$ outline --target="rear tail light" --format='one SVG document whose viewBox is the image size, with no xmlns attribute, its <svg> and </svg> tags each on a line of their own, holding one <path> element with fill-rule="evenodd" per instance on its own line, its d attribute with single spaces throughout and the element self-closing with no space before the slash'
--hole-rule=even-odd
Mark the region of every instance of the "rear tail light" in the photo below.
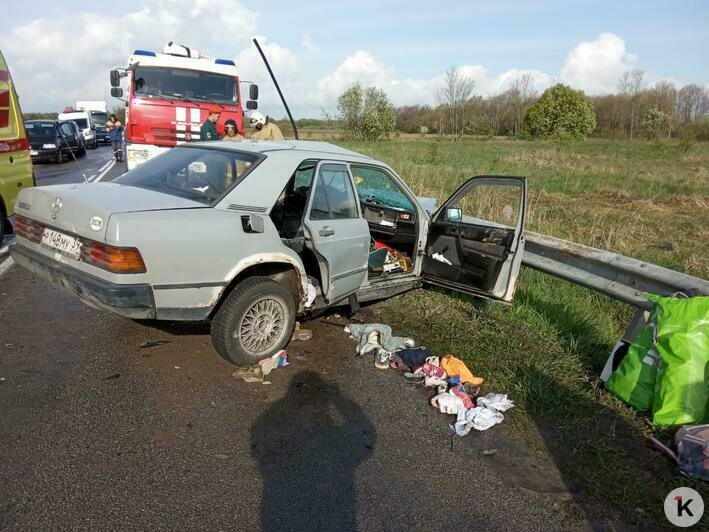
<svg viewBox="0 0 709 532">
<path fill-rule="evenodd" d="M 114 273 L 146 273 L 146 268 L 140 252 L 135 248 L 120 248 L 111 246 L 88 240 L 85 240 L 82 249 L 81 260 L 87 263 Z"/>
<path fill-rule="evenodd" d="M 31 241 L 38 243 L 40 242 L 44 228 L 41 224 L 20 215 L 16 215 L 15 220 L 15 230 L 18 235 Z"/>
<path fill-rule="evenodd" d="M 80 260 L 84 262 L 114 273 L 143 273 L 147 272 L 145 264 L 139 251 L 135 248 L 120 248 L 82 238 L 82 248 Z M 15 232 L 20 236 L 36 243 L 41 243 L 44 226 L 32 220 L 20 215 L 15 216 Z"/>
</svg>

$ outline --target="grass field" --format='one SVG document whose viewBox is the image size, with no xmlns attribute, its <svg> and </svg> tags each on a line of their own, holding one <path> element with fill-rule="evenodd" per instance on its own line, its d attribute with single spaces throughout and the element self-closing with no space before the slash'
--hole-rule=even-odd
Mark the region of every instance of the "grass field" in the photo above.
<svg viewBox="0 0 709 532">
<path fill-rule="evenodd" d="M 680 485 L 691 485 L 709 499 L 707 486 L 682 479 L 660 455 L 644 447 L 644 438 L 655 431 L 649 421 L 601 389 L 597 378 L 611 348 L 624 331 L 633 309 L 606 297 L 527 269 L 522 274 L 514 306 L 489 305 L 441 290 L 419 290 L 372 307 L 377 319 L 392 325 L 397 333 L 412 337 L 438 354 L 453 353 L 466 360 L 474 372 L 486 378 L 486 389 L 508 393 L 518 406 L 506 420 L 531 448 L 551 455 L 578 497 L 579 505 L 588 515 L 600 515 L 608 509 L 637 525 L 667 526 L 661 505 L 668 491 Z M 709 275 L 709 144 L 696 144 L 686 152 L 676 143 L 591 140 L 572 144 L 548 142 L 464 140 L 456 143 L 427 140 L 392 140 L 373 143 L 337 142 L 387 162 L 407 181 L 417 194 L 445 199 L 466 177 L 484 174 L 523 175 L 529 178 L 529 205 L 527 229 L 622 253 L 705 278 Z M 671 433 L 659 433 L 668 440 Z"/>
</svg>

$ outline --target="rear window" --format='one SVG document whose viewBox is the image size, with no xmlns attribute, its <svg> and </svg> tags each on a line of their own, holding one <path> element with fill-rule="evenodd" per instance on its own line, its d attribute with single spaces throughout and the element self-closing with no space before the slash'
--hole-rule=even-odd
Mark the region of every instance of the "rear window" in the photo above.
<svg viewBox="0 0 709 532">
<path fill-rule="evenodd" d="M 260 159 L 256 154 L 226 150 L 191 147 L 177 147 L 149 161 L 117 178 L 114 182 L 190 199 L 210 205 L 243 176 Z"/>
<path fill-rule="evenodd" d="M 25 128 L 28 136 L 33 137 L 40 137 L 55 136 L 55 127 L 53 122 L 31 122 L 29 123 L 25 123 Z"/>
<path fill-rule="evenodd" d="M 87 119 L 77 118 L 72 119 L 79 127 L 83 129 L 89 127 Z"/>
</svg>

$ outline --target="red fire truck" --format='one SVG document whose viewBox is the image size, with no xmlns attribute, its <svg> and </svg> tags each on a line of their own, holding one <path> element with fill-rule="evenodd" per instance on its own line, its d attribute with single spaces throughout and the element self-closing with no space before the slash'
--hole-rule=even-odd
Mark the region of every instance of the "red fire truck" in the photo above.
<svg viewBox="0 0 709 532">
<path fill-rule="evenodd" d="M 126 116 L 124 133 L 127 166 L 129 170 L 181 143 L 200 140 L 200 125 L 207 119 L 209 107 L 217 104 L 221 109 L 221 115 L 217 124 L 218 133 L 223 134 L 225 121 L 232 119 L 236 122 L 239 133 L 243 135 L 244 110 L 242 106 L 239 76 L 234 60 L 209 57 L 185 46 L 171 42 L 164 46 L 162 53 L 145 50 L 135 50 L 129 58 L 127 68 L 111 70 L 112 96 L 122 98 L 121 78 L 127 78 Z M 258 87 L 251 83 L 246 109 L 257 109 Z"/>
</svg>

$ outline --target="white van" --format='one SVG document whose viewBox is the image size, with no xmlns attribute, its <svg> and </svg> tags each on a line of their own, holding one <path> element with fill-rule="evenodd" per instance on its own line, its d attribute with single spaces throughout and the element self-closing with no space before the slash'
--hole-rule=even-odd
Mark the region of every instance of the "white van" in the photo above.
<svg viewBox="0 0 709 532">
<path fill-rule="evenodd" d="M 59 113 L 58 120 L 73 121 L 79 125 L 85 140 L 85 144 L 87 148 L 96 148 L 98 140 L 97 141 L 96 127 L 89 111 L 76 111 L 72 112 Z"/>
</svg>

